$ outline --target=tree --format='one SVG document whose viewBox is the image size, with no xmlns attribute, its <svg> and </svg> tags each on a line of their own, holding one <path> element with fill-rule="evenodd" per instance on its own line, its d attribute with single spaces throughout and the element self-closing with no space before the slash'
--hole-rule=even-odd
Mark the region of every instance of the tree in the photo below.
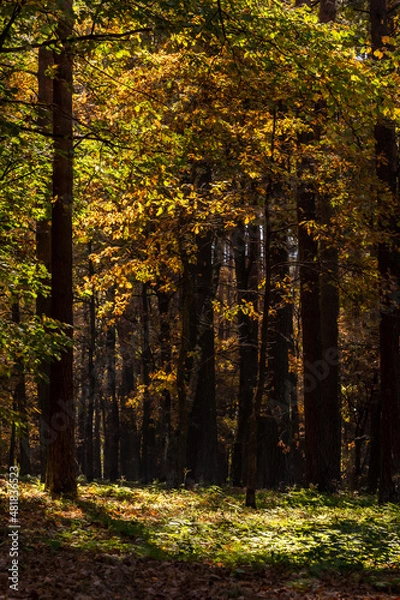
<svg viewBox="0 0 400 600">
<path fill-rule="evenodd" d="M 57 30 L 60 47 L 53 53 L 56 72 L 53 84 L 53 125 L 54 147 L 53 173 L 52 236 L 51 253 L 52 257 L 51 308 L 52 317 L 68 327 L 68 335 L 72 338 L 73 313 L 72 246 L 73 154 L 72 99 L 72 48 L 65 39 L 72 34 L 73 20 L 73 9 L 72 0 L 63 0 Z M 50 372 L 49 423 L 55 435 L 48 447 L 46 486 L 52 494 L 66 494 L 75 495 L 77 490 L 75 465 L 73 366 L 73 351 L 71 343 L 58 360 L 52 362 Z"/>
<path fill-rule="evenodd" d="M 400 423 L 400 305 L 399 301 L 400 261 L 398 241 L 400 230 L 397 218 L 399 206 L 398 175 L 398 155 L 395 122 L 380 113 L 375 128 L 376 173 L 380 184 L 378 195 L 379 217 L 379 226 L 383 236 L 378 247 L 378 267 L 381 280 L 381 300 L 379 334 L 380 375 L 381 397 L 381 424 L 380 439 L 381 443 L 379 497 L 381 501 L 393 500 L 396 494 L 393 476 L 400 466 L 400 441 L 398 431 Z M 371 0 L 370 9 L 372 49 L 376 58 L 384 58 L 385 53 L 390 51 L 390 23 L 389 8 L 386 0 Z"/>
</svg>

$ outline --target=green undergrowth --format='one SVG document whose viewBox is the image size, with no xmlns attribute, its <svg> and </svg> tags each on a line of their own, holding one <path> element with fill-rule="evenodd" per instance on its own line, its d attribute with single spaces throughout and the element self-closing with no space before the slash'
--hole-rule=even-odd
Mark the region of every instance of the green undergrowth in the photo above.
<svg viewBox="0 0 400 600">
<path fill-rule="evenodd" d="M 196 560 L 237 569 L 245 567 L 276 566 L 314 576 L 324 572 L 360 572 L 385 585 L 384 573 L 390 574 L 392 587 L 400 584 L 400 507 L 393 504 L 379 505 L 372 496 L 336 495 L 323 495 L 314 490 L 292 490 L 286 493 L 262 492 L 258 493 L 258 510 L 245 508 L 243 491 L 213 487 L 193 491 L 181 490 L 169 491 L 159 485 L 140 487 L 122 481 L 122 485 L 98 483 L 80 486 L 78 500 L 53 500 L 36 484 L 23 484 L 21 514 L 29 510 L 41 514 L 32 525 L 32 549 L 40 542 L 56 549 L 66 546 L 96 553 L 123 554 L 128 553 L 160 559 Z M 27 530 L 24 537 L 30 537 Z"/>
</svg>

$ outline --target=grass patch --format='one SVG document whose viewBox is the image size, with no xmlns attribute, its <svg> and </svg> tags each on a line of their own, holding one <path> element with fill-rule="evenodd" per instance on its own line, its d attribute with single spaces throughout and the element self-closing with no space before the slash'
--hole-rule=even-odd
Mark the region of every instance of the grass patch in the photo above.
<svg viewBox="0 0 400 600">
<path fill-rule="evenodd" d="M 286 493 L 260 492 L 258 496 L 259 509 L 255 511 L 244 507 L 243 491 L 214 487 L 189 491 L 168 491 L 161 486 L 143 487 L 94 483 L 80 486 L 78 500 L 51 500 L 36 483 L 22 483 L 21 517 L 27 521 L 24 530 L 28 547 L 30 538 L 36 547 L 38 543 L 56 549 L 66 546 L 95 553 L 123 554 L 127 553 L 159 559 L 195 560 L 229 567 L 235 569 L 245 566 L 280 566 L 295 572 L 302 572 L 306 578 L 316 576 L 322 572 L 362 572 L 384 586 L 385 580 L 384 574 L 396 574 L 400 566 L 400 507 L 392 504 L 381 506 L 371 496 L 331 495 L 320 494 L 314 490 L 293 490 Z M 36 514 L 36 520 L 29 522 L 29 511 Z"/>
</svg>

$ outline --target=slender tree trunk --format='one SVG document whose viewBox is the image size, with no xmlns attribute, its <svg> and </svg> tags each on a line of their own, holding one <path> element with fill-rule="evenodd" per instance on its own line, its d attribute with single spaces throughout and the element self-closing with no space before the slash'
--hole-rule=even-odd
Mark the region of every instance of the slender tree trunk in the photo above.
<svg viewBox="0 0 400 600">
<path fill-rule="evenodd" d="M 339 295 L 337 286 L 338 274 L 338 253 L 334 240 L 322 240 L 320 247 L 320 257 L 322 268 L 320 280 L 321 306 L 321 332 L 323 356 L 325 360 L 328 353 L 335 352 L 335 359 L 329 361 L 326 376 L 322 381 L 323 409 L 324 440 L 323 457 L 326 473 L 326 479 L 328 487 L 334 488 L 340 483 L 341 473 L 341 417 L 338 348 Z M 333 22 L 336 17 L 336 0 L 320 0 L 319 21 L 323 23 Z M 329 228 L 333 216 L 333 212 L 329 196 L 325 194 L 319 198 L 319 215 L 321 223 Z"/>
<path fill-rule="evenodd" d="M 8 463 L 9 467 L 14 466 L 16 462 L 16 442 L 17 438 L 16 433 L 16 424 L 15 419 L 13 416 L 11 427 L 10 445 L 9 448 Z M 17 412 L 17 400 L 14 394 L 13 396 L 12 409 L 14 414 L 18 413 Z"/>
<path fill-rule="evenodd" d="M 120 408 L 120 453 L 121 475 L 130 481 L 139 481 L 140 455 L 140 438 L 137 425 L 136 414 L 136 409 L 129 404 L 131 398 L 136 386 L 134 363 L 134 348 L 132 340 L 133 330 L 132 319 L 134 314 L 130 306 L 118 322 L 118 334 L 122 361 L 121 376 L 121 383 L 119 388 Z"/>
<path fill-rule="evenodd" d="M 106 337 L 107 372 L 106 395 L 104 402 L 104 470 L 105 478 L 115 482 L 119 477 L 119 412 L 116 391 L 116 333 L 114 325 L 108 327 Z"/>
<path fill-rule="evenodd" d="M 89 329 L 88 352 L 88 390 L 87 413 L 85 423 L 85 451 L 84 464 L 85 474 L 88 481 L 92 481 L 94 477 L 93 436 L 94 415 L 96 388 L 96 370 L 95 361 L 96 339 L 96 301 L 94 288 L 92 288 L 92 293 L 89 300 L 89 321 L 88 325 Z M 93 264 L 90 258 L 91 251 L 91 243 L 89 243 L 88 252 L 89 256 L 88 261 L 88 273 L 90 280 L 94 274 Z"/>
<path fill-rule="evenodd" d="M 268 338 L 269 326 L 269 316 L 271 296 L 271 234 L 269 208 L 266 200 L 264 211 L 265 217 L 264 245 L 266 272 L 263 309 L 261 328 L 260 352 L 259 354 L 257 383 L 252 402 L 252 409 L 250 423 L 248 454 L 247 476 L 246 487 L 246 506 L 256 508 L 257 461 L 257 448 L 258 426 L 260 416 L 260 412 L 266 379 L 267 367 Z"/>
<path fill-rule="evenodd" d="M 237 431 L 233 451 L 231 475 L 233 485 L 238 486 L 244 485 L 246 481 L 249 434 L 249 425 L 252 412 L 252 400 L 257 381 L 258 347 L 258 321 L 252 316 L 240 311 L 238 315 L 239 337 L 239 381 Z M 246 231 L 244 225 L 239 225 L 233 237 L 235 264 L 239 306 L 243 303 L 249 303 L 257 314 L 258 306 L 259 258 L 259 231 L 257 226 L 251 224 L 248 228 L 248 237 L 246 241 Z"/>
<path fill-rule="evenodd" d="M 38 96 L 39 108 L 38 127 L 50 134 L 52 129 L 53 80 L 45 74 L 47 70 L 53 63 L 53 52 L 47 49 L 40 47 L 39 52 L 38 77 Z M 39 424 L 40 448 L 40 465 L 41 481 L 45 482 L 47 459 L 47 450 L 49 426 L 49 388 L 50 366 L 47 362 L 42 362 L 40 366 L 40 377 L 37 383 L 38 405 L 40 411 Z M 51 189 L 49 189 L 48 198 L 48 215 L 44 215 L 42 219 L 36 222 L 36 256 L 38 261 L 44 265 L 49 273 L 51 272 L 51 245 L 50 204 Z M 51 317 L 51 297 L 38 294 L 36 302 L 36 312 L 39 317 L 46 316 Z"/>
<path fill-rule="evenodd" d="M 93 448 L 93 479 L 100 479 L 103 475 L 101 455 L 101 449 L 102 445 L 101 440 L 101 400 L 98 393 L 95 395 L 94 418 L 94 425 Z"/>
<path fill-rule="evenodd" d="M 54 146 L 53 177 L 52 232 L 52 317 L 68 326 L 68 335 L 72 338 L 73 311 L 72 252 L 72 201 L 73 167 L 72 110 L 72 59 L 70 47 L 65 43 L 54 54 L 54 63 L 57 69 L 53 84 L 53 124 Z M 48 447 L 46 486 L 52 494 L 63 494 L 75 495 L 77 490 L 75 464 L 73 375 L 73 352 L 72 345 L 62 353 L 61 359 L 53 362 L 51 366 L 50 383 L 49 424 L 55 435 Z M 73 17 L 72 0 L 62 0 L 62 14 L 59 21 L 57 33 L 60 38 L 64 39 L 72 34 Z"/>
<path fill-rule="evenodd" d="M 370 416 L 370 448 L 368 474 L 368 492 L 374 494 L 377 492 L 378 488 L 380 472 L 380 458 L 381 444 L 380 440 L 382 407 L 381 390 L 377 391 L 374 389 L 371 403 Z M 378 382 L 376 379 L 375 386 Z"/>
<path fill-rule="evenodd" d="M 174 485 L 184 482 L 186 475 L 187 462 L 188 422 L 189 410 L 187 388 L 187 367 L 191 333 L 191 312 L 193 293 L 193 284 L 191 270 L 186 256 L 185 249 L 181 249 L 181 255 L 183 262 L 183 271 L 181 295 L 181 337 L 177 368 L 178 420 L 176 474 L 176 479 Z"/>
<path fill-rule="evenodd" d="M 87 414 L 87 400 L 88 396 L 87 373 L 87 362 L 86 357 L 87 351 L 86 344 L 82 343 L 80 347 L 81 358 L 80 361 L 80 380 L 78 389 L 75 388 L 75 396 L 77 397 L 76 410 L 77 415 L 76 432 L 76 457 L 78 472 L 85 473 L 86 436 L 86 429 L 85 429 Z M 87 323 L 88 319 L 88 306 L 83 306 L 84 322 Z"/>
<path fill-rule="evenodd" d="M 320 278 L 321 324 L 322 356 L 326 366 L 324 376 L 322 380 L 322 393 L 323 401 L 321 418 L 323 419 L 324 431 L 323 461 L 325 466 L 326 479 L 328 486 L 334 488 L 340 483 L 341 475 L 341 417 L 338 352 L 339 336 L 338 326 L 339 310 L 339 295 L 337 286 L 338 276 L 338 251 L 334 245 L 335 241 L 329 241 L 321 240 L 320 247 L 321 273 Z M 325 196 L 320 199 L 319 214 L 321 222 L 329 228 L 332 212 L 329 198 Z M 325 361 L 327 356 L 331 357 L 329 361 Z"/>
<path fill-rule="evenodd" d="M 294 483 L 293 446 L 292 401 L 293 390 L 287 385 L 290 380 L 289 361 L 290 353 L 293 349 L 293 304 L 288 301 L 282 282 L 289 282 L 289 258 L 287 248 L 287 233 L 276 237 L 274 244 L 271 248 L 271 271 L 273 275 L 271 283 L 271 305 L 274 309 L 274 316 L 270 318 L 268 374 L 268 387 L 270 391 L 268 405 L 268 413 L 262 424 L 262 430 L 259 441 L 262 469 L 259 474 L 261 487 L 276 488 L 283 484 Z"/>
<path fill-rule="evenodd" d="M 31 456 L 29 436 L 29 424 L 27 408 L 27 402 L 24 365 L 20 362 L 15 365 L 15 380 L 14 397 L 18 413 L 19 425 L 18 431 L 19 445 L 19 457 L 20 475 L 26 475 L 31 473 Z M 19 301 L 12 304 L 12 319 L 14 323 L 19 324 L 21 319 Z"/>
<path fill-rule="evenodd" d="M 375 126 L 376 173 L 381 184 L 380 195 L 378 203 L 380 215 L 380 229 L 384 238 L 378 247 L 378 267 L 381 280 L 381 316 L 379 332 L 380 340 L 381 427 L 380 438 L 381 446 L 379 496 L 381 502 L 393 500 L 395 496 L 394 476 L 400 469 L 400 351 L 399 347 L 400 333 L 400 308 L 399 295 L 400 277 L 399 228 L 398 221 L 399 206 L 398 175 L 398 156 L 395 123 L 382 117 Z M 388 0 L 370 0 L 371 35 L 373 52 L 387 46 L 386 40 L 390 35 Z"/>
<path fill-rule="evenodd" d="M 194 307 L 193 314 L 196 320 L 196 344 L 198 355 L 192 362 L 192 371 L 190 376 L 196 380 L 196 385 L 193 391 L 193 403 L 189 421 L 189 436 L 191 443 L 188 449 L 188 466 L 190 470 L 190 478 L 203 483 L 216 483 L 218 476 L 217 441 L 216 390 L 215 366 L 214 321 L 213 301 L 217 290 L 220 269 L 219 244 L 210 233 L 197 238 L 197 259 L 194 277 L 195 281 Z"/>
<path fill-rule="evenodd" d="M 148 292 L 148 286 L 143 283 L 142 292 L 143 337 L 142 358 L 142 365 L 144 390 L 143 413 L 142 442 L 142 480 L 147 483 L 152 481 L 155 477 L 155 427 L 154 418 L 152 412 L 151 400 L 149 388 L 150 384 L 151 363 L 150 342 L 150 322 Z"/>
<path fill-rule="evenodd" d="M 311 232 L 307 232 L 307 221 L 317 221 L 317 195 L 312 182 L 315 170 L 315 166 L 312 157 L 308 154 L 302 158 L 299 168 L 300 183 L 298 192 L 297 207 L 299 227 L 300 295 L 303 342 L 303 370 L 305 433 L 306 482 L 317 484 L 321 490 L 333 490 L 340 478 L 341 433 L 337 354 L 338 350 L 337 320 L 339 307 L 337 290 L 333 283 L 331 274 L 337 269 L 337 255 L 331 245 L 322 243 L 319 251 L 317 242 Z M 319 22 L 326 23 L 334 20 L 336 15 L 336 0 L 321 0 L 319 10 Z M 320 221 L 326 224 L 330 218 L 330 201 L 327 196 L 320 199 Z M 320 126 L 315 126 L 314 131 L 300 136 L 299 140 L 300 144 L 307 144 L 320 138 Z M 315 104 L 315 114 L 323 115 L 326 110 L 326 103 L 322 99 Z M 318 275 L 321 260 L 329 264 L 328 272 Z M 296 5 L 305 4 L 303 0 Z"/>
<path fill-rule="evenodd" d="M 307 229 L 307 223 L 316 220 L 316 212 L 315 193 L 309 180 L 314 172 L 313 160 L 306 156 L 302 158 L 300 169 L 300 177 L 305 176 L 304 180 L 300 182 L 297 196 L 298 232 L 298 239 L 300 270 L 300 294 L 303 352 L 303 391 L 304 395 L 306 482 L 316 484 L 325 489 L 325 480 L 322 461 L 320 455 L 323 442 L 320 424 L 322 413 L 321 382 L 322 375 L 318 370 L 317 365 L 321 364 L 322 350 L 320 300 L 318 257 L 318 244 L 313 236 Z M 303 138 L 302 142 L 308 141 Z"/>
<path fill-rule="evenodd" d="M 160 451 L 161 457 L 160 474 L 161 480 L 166 480 L 169 487 L 175 478 L 172 472 L 174 469 L 172 457 L 173 447 L 171 413 L 172 407 L 170 390 L 166 387 L 162 392 L 162 404 L 161 417 L 159 423 Z M 160 357 L 161 367 L 168 376 L 171 371 L 171 330 L 168 316 L 169 310 L 170 296 L 166 293 L 161 291 L 157 291 L 157 295 L 160 318 Z"/>
</svg>

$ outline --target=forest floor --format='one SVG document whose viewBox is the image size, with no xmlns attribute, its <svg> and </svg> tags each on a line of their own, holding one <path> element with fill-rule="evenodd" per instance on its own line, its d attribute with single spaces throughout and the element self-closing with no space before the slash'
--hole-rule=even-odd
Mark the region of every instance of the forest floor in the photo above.
<svg viewBox="0 0 400 600">
<path fill-rule="evenodd" d="M 40 600 L 126 600 L 240 600 L 263 599 L 279 600 L 316 599 L 400 599 L 400 507 L 392 504 L 379 507 L 373 497 L 344 494 L 327 496 L 311 490 L 293 490 L 287 493 L 259 492 L 257 512 L 244 507 L 242 490 L 212 488 L 192 490 L 168 491 L 161 486 L 138 487 L 127 483 L 80 485 L 78 500 L 52 499 L 35 480 L 19 483 L 18 539 L 14 546 L 18 551 L 18 593 L 9 589 L 12 543 L 7 481 L 0 478 L 1 512 L 0 541 L 0 598 Z"/>
</svg>

